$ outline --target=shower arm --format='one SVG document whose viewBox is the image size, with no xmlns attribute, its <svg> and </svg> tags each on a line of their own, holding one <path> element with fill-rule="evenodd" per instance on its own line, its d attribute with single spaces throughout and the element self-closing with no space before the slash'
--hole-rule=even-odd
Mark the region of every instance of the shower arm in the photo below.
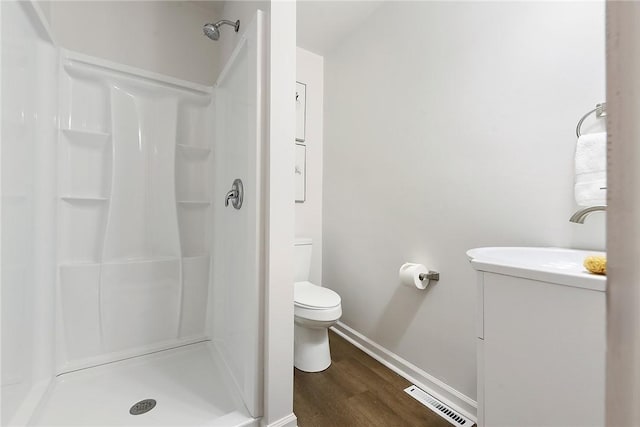
<svg viewBox="0 0 640 427">
<path fill-rule="evenodd" d="M 237 32 L 238 32 L 240 24 L 240 22 L 239 20 L 235 21 L 225 20 L 219 20 L 221 21 L 217 21 L 214 25 L 219 26 L 225 24 L 223 25 L 228 25 L 234 27 L 236 33 Z"/>
</svg>

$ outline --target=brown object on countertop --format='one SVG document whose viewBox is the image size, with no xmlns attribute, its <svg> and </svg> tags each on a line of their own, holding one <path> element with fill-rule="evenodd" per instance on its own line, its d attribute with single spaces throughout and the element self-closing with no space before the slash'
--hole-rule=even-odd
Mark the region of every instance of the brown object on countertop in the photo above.
<svg viewBox="0 0 640 427">
<path fill-rule="evenodd" d="M 605 256 L 590 256 L 585 259 L 583 265 L 590 272 L 595 274 L 606 275 L 606 265 L 607 261 Z"/>
</svg>

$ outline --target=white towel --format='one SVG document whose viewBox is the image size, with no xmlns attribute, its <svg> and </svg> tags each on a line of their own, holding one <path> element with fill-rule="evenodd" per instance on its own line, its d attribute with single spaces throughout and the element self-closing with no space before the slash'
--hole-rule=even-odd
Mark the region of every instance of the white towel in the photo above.
<svg viewBox="0 0 640 427">
<path fill-rule="evenodd" d="M 577 204 L 581 206 L 606 205 L 606 145 L 607 137 L 606 132 L 581 135 L 578 139 L 576 147 L 575 160 L 575 199 Z"/>
</svg>

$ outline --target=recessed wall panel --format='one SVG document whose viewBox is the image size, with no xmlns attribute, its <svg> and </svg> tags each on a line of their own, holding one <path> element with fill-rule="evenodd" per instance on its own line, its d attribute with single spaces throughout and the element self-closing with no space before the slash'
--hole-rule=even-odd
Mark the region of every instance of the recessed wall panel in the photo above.
<svg viewBox="0 0 640 427">
<path fill-rule="evenodd" d="M 179 111 L 177 132 L 177 140 L 179 144 L 201 147 L 210 147 L 210 134 L 206 132 L 208 124 L 206 121 L 206 103 L 183 103 Z"/>
<path fill-rule="evenodd" d="M 97 200 L 77 198 L 68 198 L 66 196 L 59 201 L 59 223 L 63 232 L 59 237 L 59 259 L 62 264 L 77 263 L 96 263 L 100 261 L 102 249 L 104 228 L 107 210 L 107 200 Z"/>
<path fill-rule="evenodd" d="M 101 351 L 99 282 L 100 283 L 101 266 L 97 264 L 65 266 L 60 268 L 59 289 L 59 297 L 62 310 L 63 327 L 65 335 L 65 350 L 69 359 L 76 359 L 98 355 Z"/>
<path fill-rule="evenodd" d="M 79 65 L 72 63 L 66 63 L 65 68 L 66 74 L 61 77 L 67 80 L 67 92 L 61 110 L 61 125 L 65 128 L 97 132 L 107 132 L 109 128 L 109 112 L 108 89 L 102 76 L 97 75 Z"/>
<path fill-rule="evenodd" d="M 210 187 L 209 172 L 211 168 L 210 155 L 210 150 L 197 147 L 179 145 L 176 154 L 176 196 L 179 201 L 208 201 L 210 198 Z"/>
<path fill-rule="evenodd" d="M 111 200 L 112 208 L 109 213 L 109 222 L 107 226 L 104 257 L 106 261 L 123 261 L 137 259 L 151 259 L 161 257 L 179 257 L 179 241 L 175 209 L 174 172 L 176 106 L 175 99 L 150 96 L 148 90 L 120 86 L 116 83 L 111 86 L 114 152 Z"/>
<path fill-rule="evenodd" d="M 204 329 L 206 317 L 208 290 L 209 286 L 210 256 L 200 256 L 202 257 L 185 258 L 183 261 L 183 292 L 180 329 L 179 333 L 181 337 L 200 336 L 204 335 Z"/>
<path fill-rule="evenodd" d="M 180 280 L 180 260 L 175 260 L 106 264 L 102 265 L 101 294 L 101 317 L 105 352 L 113 352 L 147 346 L 176 339 L 178 335 L 181 285 Z"/>
<path fill-rule="evenodd" d="M 181 240 L 182 252 L 184 256 L 189 257 L 208 255 L 208 238 L 207 234 L 209 217 L 208 211 L 210 204 L 206 202 L 202 203 L 198 202 L 186 202 L 184 203 L 179 203 L 178 210 L 181 234 Z"/>
<path fill-rule="evenodd" d="M 76 131 L 65 129 L 59 133 L 59 163 L 61 167 L 59 177 L 59 193 L 68 196 L 75 196 L 91 198 L 107 198 L 110 185 L 110 173 L 111 151 L 110 134 Z"/>
</svg>

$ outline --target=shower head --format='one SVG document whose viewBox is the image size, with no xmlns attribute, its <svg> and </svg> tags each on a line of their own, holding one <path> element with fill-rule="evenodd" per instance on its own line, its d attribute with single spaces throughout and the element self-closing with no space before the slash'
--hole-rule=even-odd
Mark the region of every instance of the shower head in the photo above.
<svg viewBox="0 0 640 427">
<path fill-rule="evenodd" d="M 214 41 L 219 39 L 220 35 L 219 27 L 222 25 L 229 25 L 234 27 L 235 32 L 238 32 L 240 25 L 240 21 L 238 20 L 234 22 L 226 20 L 221 20 L 215 23 L 208 23 L 203 26 L 203 31 L 205 35 L 209 38 Z"/>
<path fill-rule="evenodd" d="M 209 23 L 208 23 L 203 26 L 203 31 L 205 36 L 212 40 L 218 40 L 219 38 L 220 33 L 218 27 L 213 24 Z"/>
</svg>

